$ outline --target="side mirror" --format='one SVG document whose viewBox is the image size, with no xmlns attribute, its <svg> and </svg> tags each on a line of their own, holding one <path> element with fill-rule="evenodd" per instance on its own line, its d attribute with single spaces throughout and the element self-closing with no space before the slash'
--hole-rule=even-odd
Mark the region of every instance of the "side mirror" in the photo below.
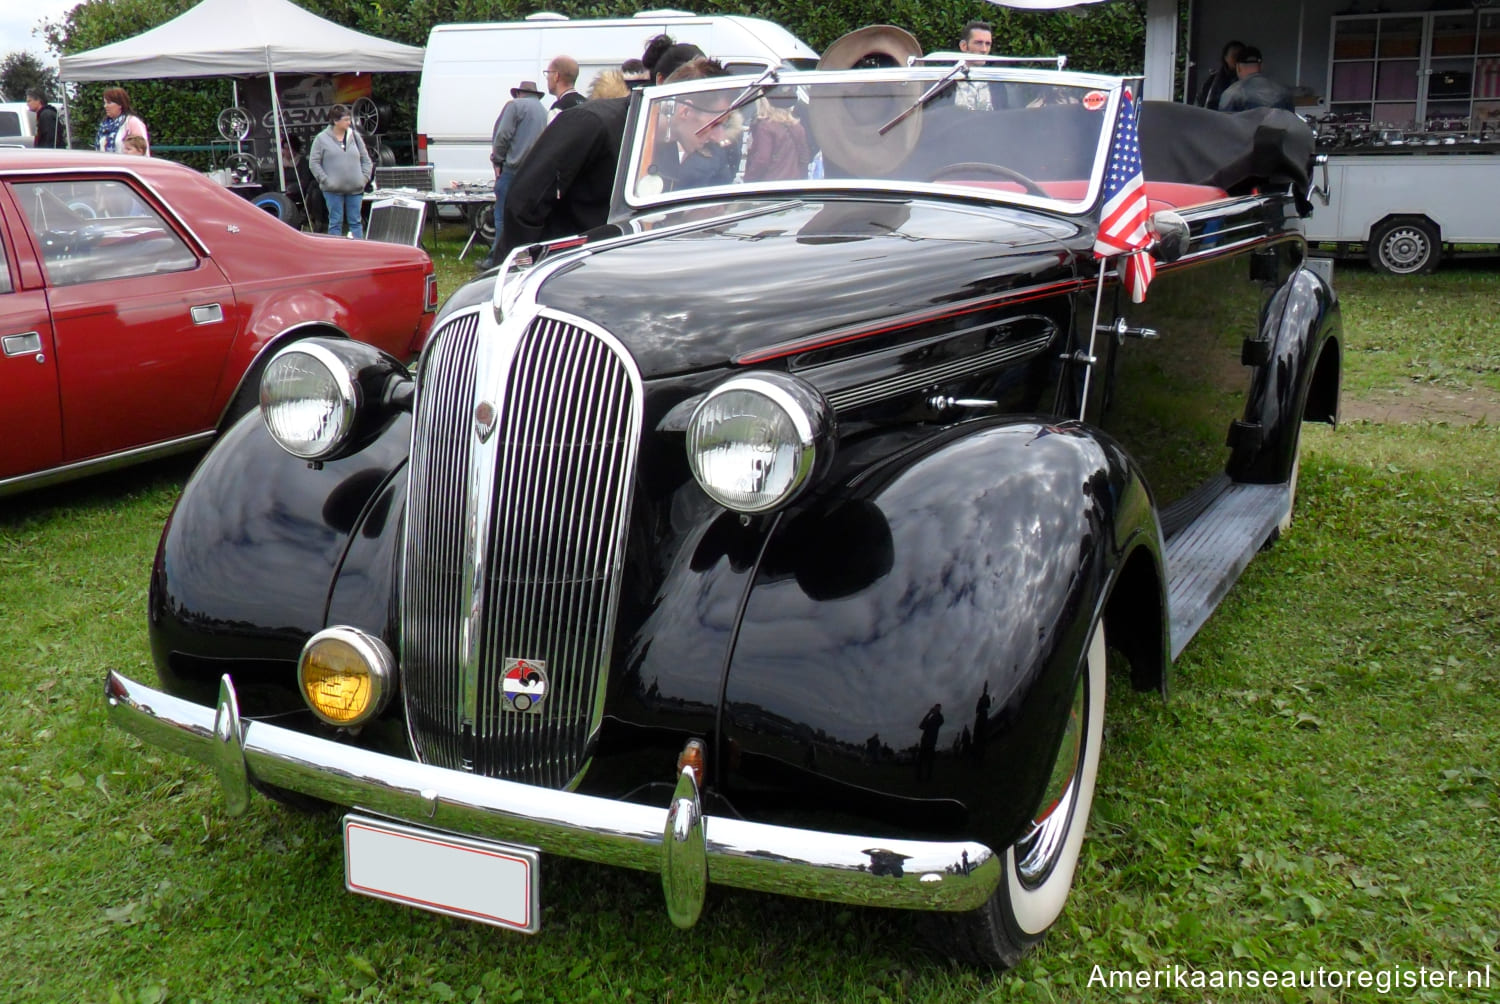
<svg viewBox="0 0 1500 1004">
<path fill-rule="evenodd" d="M 1325 207 L 1330 205 L 1331 188 L 1329 178 L 1329 169 L 1328 165 L 1329 159 L 1327 154 L 1317 154 L 1314 159 L 1314 164 L 1320 172 L 1321 183 L 1312 189 L 1310 194 L 1317 197 Z"/>
<path fill-rule="evenodd" d="M 1190 229 L 1185 219 L 1176 212 L 1169 210 L 1160 210 L 1151 216 L 1150 225 L 1157 238 L 1151 253 L 1156 260 L 1164 263 L 1175 262 L 1187 253 L 1191 240 Z"/>
</svg>

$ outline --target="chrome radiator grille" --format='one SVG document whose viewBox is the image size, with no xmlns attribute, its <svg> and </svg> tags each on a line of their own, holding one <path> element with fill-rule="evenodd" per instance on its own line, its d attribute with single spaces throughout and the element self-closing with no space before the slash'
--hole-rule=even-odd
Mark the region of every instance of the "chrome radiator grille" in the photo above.
<svg viewBox="0 0 1500 1004">
<path fill-rule="evenodd" d="M 469 317 L 451 325 L 428 361 L 414 425 L 404 566 L 401 659 L 410 729 L 419 755 L 428 763 L 556 787 L 566 786 L 582 769 L 599 717 L 608 666 L 641 418 L 639 379 L 629 358 L 610 338 L 547 316 L 530 323 L 503 369 L 504 380 L 493 437 L 477 438 L 475 418 L 487 364 L 478 354 L 508 350 L 478 343 L 477 319 Z M 548 687 L 545 697 L 527 712 L 516 711 L 502 699 L 502 674 L 517 659 L 544 664 Z M 471 498 L 471 484 L 492 484 L 493 490 Z"/>
</svg>

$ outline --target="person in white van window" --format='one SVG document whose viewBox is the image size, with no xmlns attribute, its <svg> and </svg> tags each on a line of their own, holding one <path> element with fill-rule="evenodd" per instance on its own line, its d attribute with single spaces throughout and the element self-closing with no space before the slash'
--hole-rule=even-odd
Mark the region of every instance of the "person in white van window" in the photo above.
<svg viewBox="0 0 1500 1004">
<path fill-rule="evenodd" d="M 512 100 L 504 107 L 494 129 L 490 159 L 495 172 L 494 239 L 490 253 L 476 264 L 481 269 L 492 268 L 500 263 L 498 251 L 502 243 L 502 217 L 506 196 L 518 166 L 549 121 L 548 114 L 541 104 L 542 93 L 533 81 L 525 80 L 511 90 Z"/>
<path fill-rule="evenodd" d="M 587 99 L 576 90 L 575 86 L 579 73 L 579 67 L 575 59 L 566 55 L 559 55 L 552 60 L 545 72 L 549 93 L 555 97 L 550 109 L 549 121 L 560 113 L 581 103 Z"/>
</svg>

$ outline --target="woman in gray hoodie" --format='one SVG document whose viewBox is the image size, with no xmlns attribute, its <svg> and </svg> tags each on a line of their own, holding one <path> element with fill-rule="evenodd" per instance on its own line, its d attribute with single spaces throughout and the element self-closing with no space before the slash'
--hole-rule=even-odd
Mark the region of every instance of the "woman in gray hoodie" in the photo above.
<svg viewBox="0 0 1500 1004">
<path fill-rule="evenodd" d="M 309 159 L 309 166 L 322 192 L 328 208 L 328 233 L 340 236 L 347 221 L 350 238 L 363 238 L 361 214 L 362 193 L 371 175 L 373 164 L 359 133 L 351 128 L 352 121 L 349 109 L 340 103 L 331 107 L 331 124 L 315 137 Z"/>
</svg>

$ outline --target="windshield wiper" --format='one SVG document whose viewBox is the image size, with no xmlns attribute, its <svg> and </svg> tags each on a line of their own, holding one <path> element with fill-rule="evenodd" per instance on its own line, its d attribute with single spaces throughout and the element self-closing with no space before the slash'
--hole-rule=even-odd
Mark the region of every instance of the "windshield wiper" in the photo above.
<svg viewBox="0 0 1500 1004">
<path fill-rule="evenodd" d="M 915 112 L 922 108 L 961 74 L 967 81 L 969 74 L 969 68 L 967 62 L 960 62 L 918 97 L 913 104 L 881 127 L 878 131 L 878 135 L 883 136 Z"/>
<path fill-rule="evenodd" d="M 731 114 L 750 102 L 757 100 L 779 80 L 779 67 L 769 67 L 762 75 L 744 88 L 731 104 L 706 124 L 696 130 L 695 135 L 700 135 L 725 121 Z"/>
</svg>

